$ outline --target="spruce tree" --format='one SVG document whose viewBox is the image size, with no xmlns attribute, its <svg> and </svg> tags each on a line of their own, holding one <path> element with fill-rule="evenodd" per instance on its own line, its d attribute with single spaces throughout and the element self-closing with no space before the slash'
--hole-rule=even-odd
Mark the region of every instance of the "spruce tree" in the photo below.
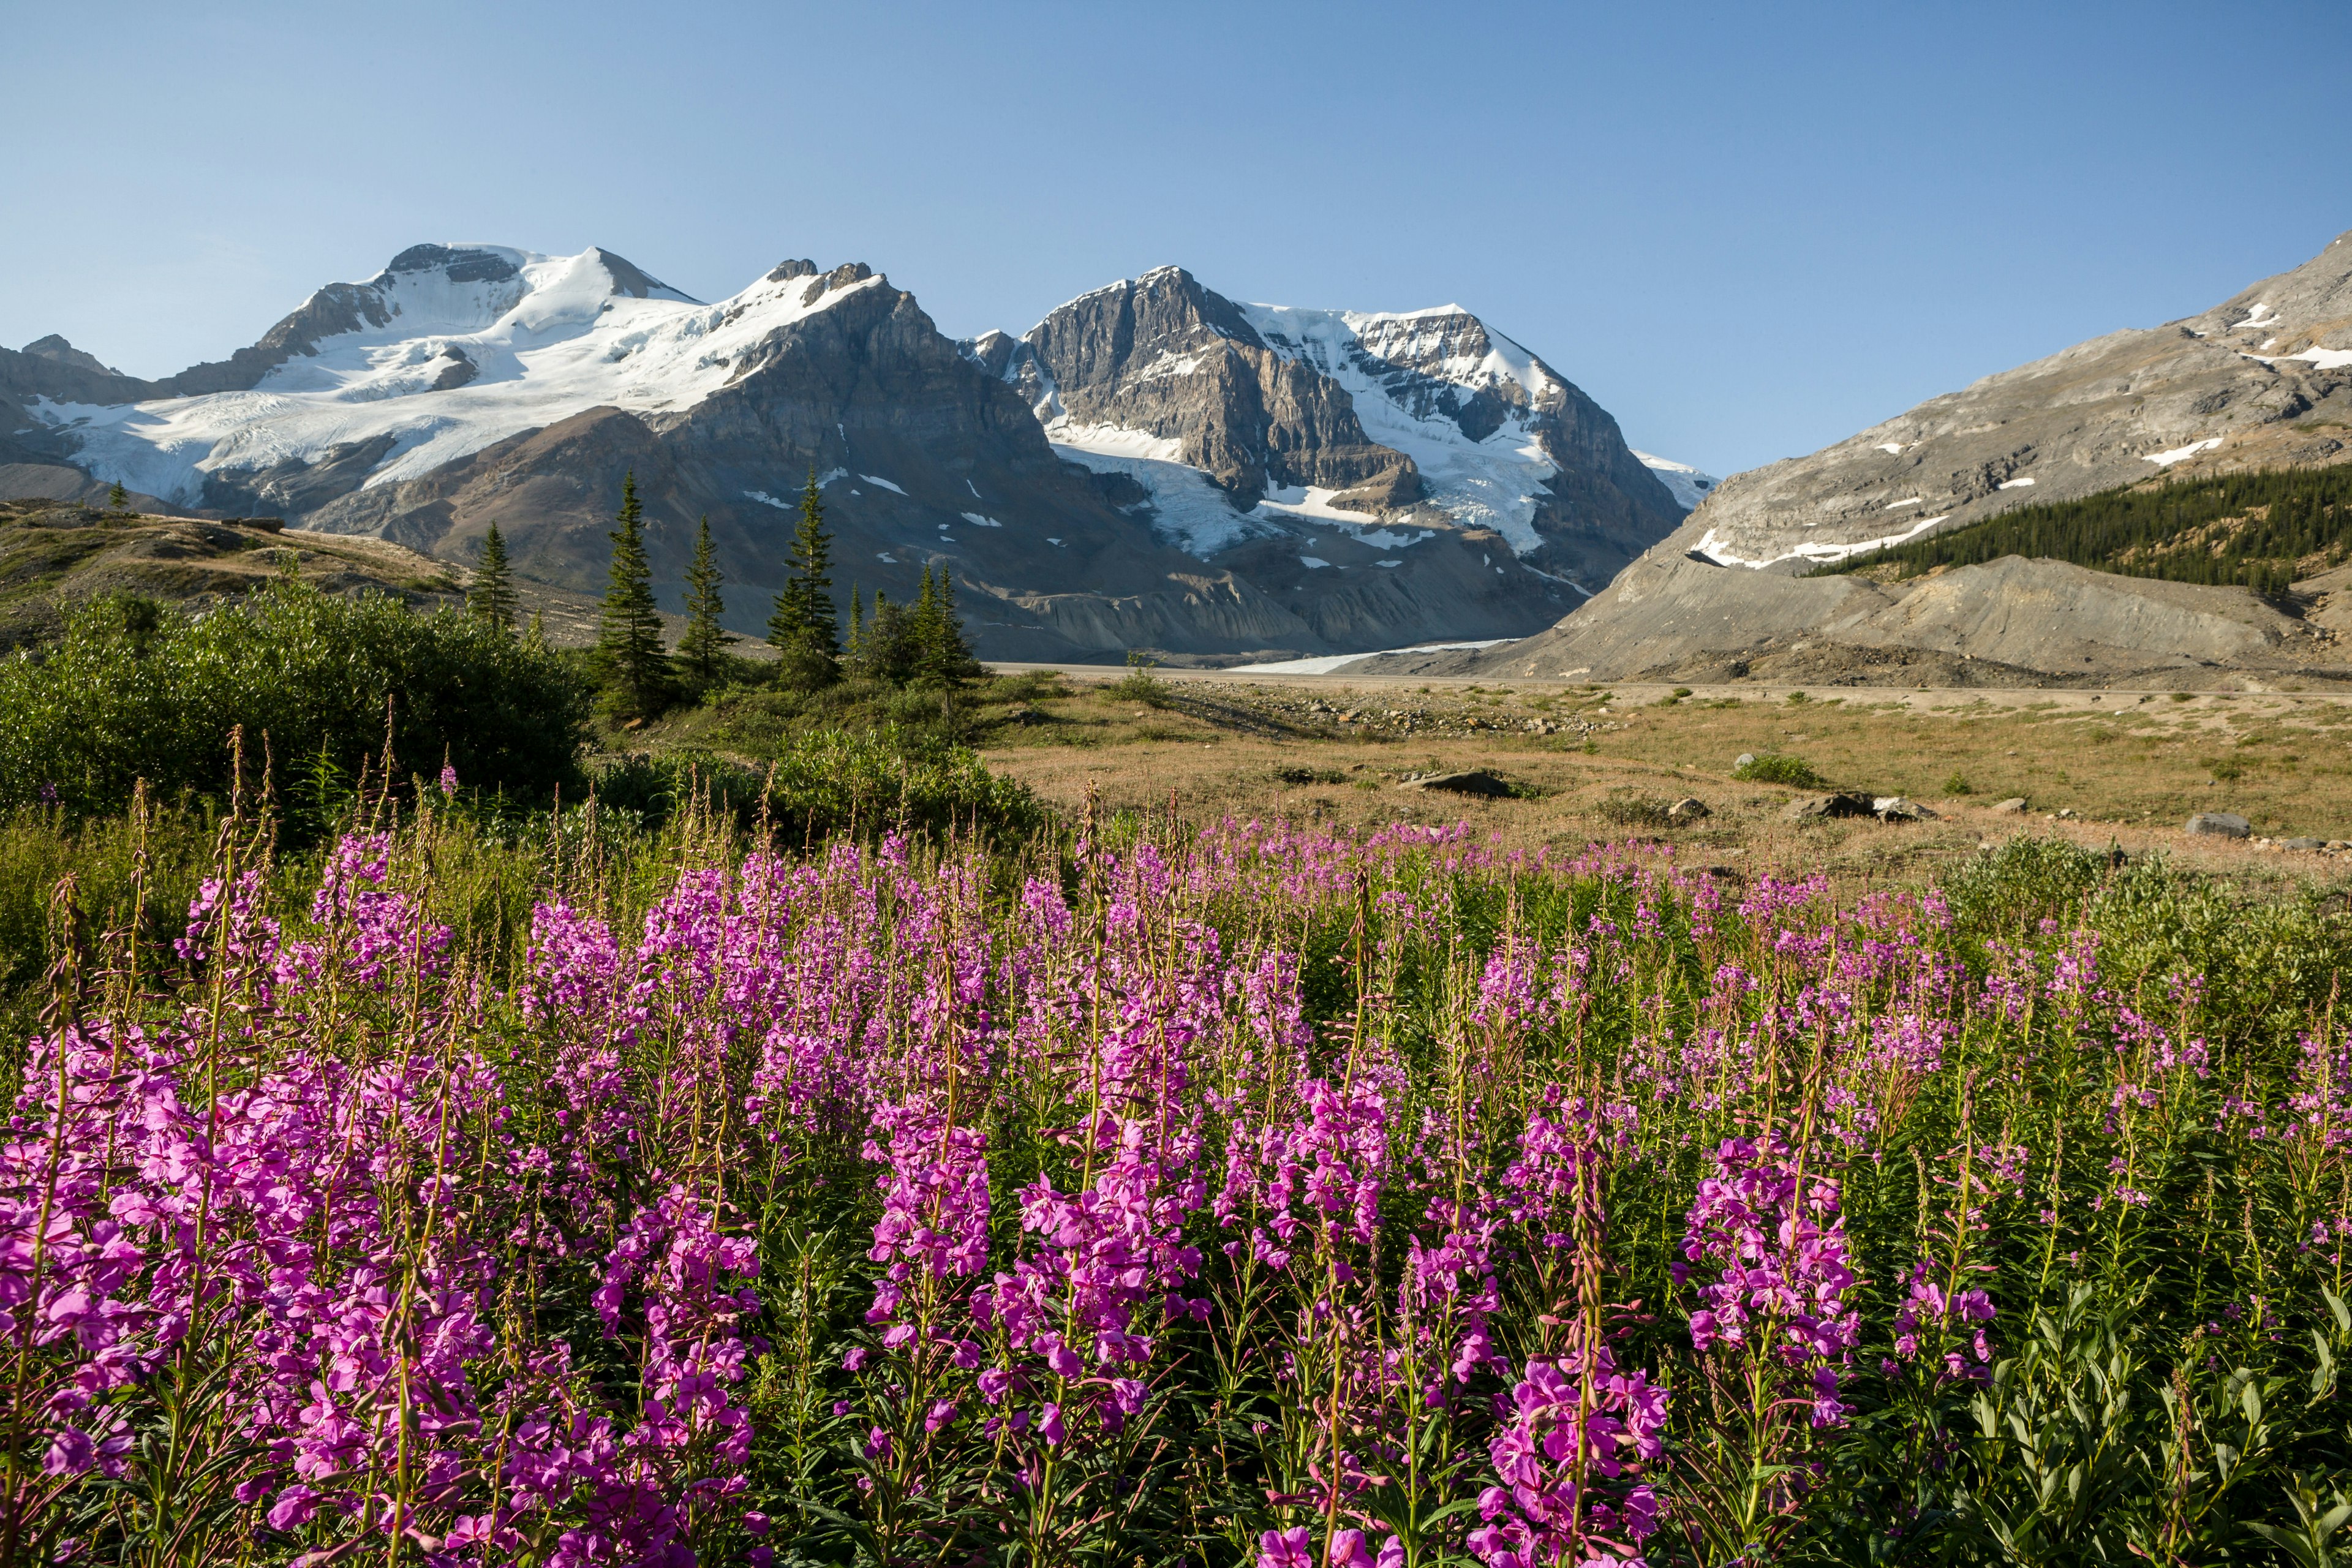
<svg viewBox="0 0 2352 1568">
<path fill-rule="evenodd" d="M 844 646 L 844 661 L 850 668 L 857 668 L 861 660 L 863 640 L 861 591 L 860 585 L 853 579 L 848 615 L 848 626 Z"/>
<path fill-rule="evenodd" d="M 954 604 L 951 571 L 943 563 L 935 577 L 926 569 L 916 615 L 919 629 L 918 679 L 924 685 L 951 688 L 982 673 L 963 634 Z"/>
<path fill-rule="evenodd" d="M 607 588 L 601 610 L 597 658 L 614 689 L 614 706 L 630 716 L 648 719 L 660 711 L 668 694 L 663 637 L 644 540 L 643 514 L 631 471 L 625 476 L 622 503 L 611 538 L 614 547 Z"/>
<path fill-rule="evenodd" d="M 108 496 L 109 510 L 117 515 L 127 515 L 130 510 L 127 489 L 119 480 L 110 486 Z"/>
<path fill-rule="evenodd" d="M 724 605 L 720 591 L 724 577 L 716 563 L 706 515 L 700 519 L 693 561 L 686 575 L 688 626 L 679 640 L 677 649 L 680 664 L 698 687 L 708 687 L 717 682 L 725 648 L 738 639 L 720 626 Z"/>
<path fill-rule="evenodd" d="M 779 650 L 782 676 L 791 685 L 820 686 L 838 678 L 840 647 L 835 613 L 829 591 L 830 536 L 824 527 L 820 489 L 812 465 L 802 500 L 801 513 L 787 556 L 788 578 L 778 596 L 769 625 L 769 640 Z"/>
<path fill-rule="evenodd" d="M 870 616 L 866 618 L 861 631 L 858 669 L 866 677 L 897 686 L 906 685 L 915 675 L 917 648 L 910 616 L 906 607 L 889 601 L 877 590 Z"/>
<path fill-rule="evenodd" d="M 513 586 L 508 556 L 499 527 L 493 519 L 485 534 L 480 561 L 467 596 L 467 606 L 472 614 L 510 631 L 519 607 L 519 597 Z"/>
</svg>

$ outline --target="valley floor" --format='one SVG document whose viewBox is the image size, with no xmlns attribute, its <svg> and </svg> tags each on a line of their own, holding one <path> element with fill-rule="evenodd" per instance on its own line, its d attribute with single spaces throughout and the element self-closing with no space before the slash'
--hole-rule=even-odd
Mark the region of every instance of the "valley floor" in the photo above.
<svg viewBox="0 0 2352 1568">
<path fill-rule="evenodd" d="M 1916 879 L 2018 833 L 2047 834 L 2263 879 L 2352 883 L 2352 854 L 2285 850 L 2262 840 L 2352 838 L 2352 700 L 2328 693 L 1935 690 L 1815 695 L 1774 688 L 1678 689 L 1447 679 L 1269 679 L 1213 671 L 1156 676 L 1141 700 L 1108 669 L 1066 667 L 1061 695 L 1029 703 L 982 746 L 988 766 L 1075 810 L 1092 790 L 1102 810 L 1176 811 L 1185 818 L 1288 818 L 1365 829 L 1396 820 L 1438 823 L 1466 819 L 1516 845 L 1570 845 L 1636 834 L 1673 841 L 1684 854 L 1755 871 L 1825 866 L 1844 879 Z M 1785 820 L 1788 805 L 1811 792 L 1733 779 L 1735 759 L 1747 753 L 1795 756 L 1834 787 L 1917 799 L 1938 815 L 1921 824 Z M 1490 769 L 1519 792 L 1490 799 L 1411 786 L 1411 775 Z M 2256 837 L 2244 842 L 2186 834 L 2187 816 L 2208 810 L 2246 816 Z M 1703 801 L 1710 815 L 1688 825 L 1668 822 L 1664 809 L 1685 796 Z M 2021 796 L 2025 811 L 1994 809 Z"/>
</svg>

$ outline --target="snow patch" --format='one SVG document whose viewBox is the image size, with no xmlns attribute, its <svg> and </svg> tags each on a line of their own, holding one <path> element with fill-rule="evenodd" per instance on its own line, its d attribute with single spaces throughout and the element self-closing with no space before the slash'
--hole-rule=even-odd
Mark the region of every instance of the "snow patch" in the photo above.
<svg viewBox="0 0 2352 1568">
<path fill-rule="evenodd" d="M 1181 551 L 1203 560 L 1239 542 L 1280 531 L 1277 526 L 1236 511 L 1226 494 L 1203 471 L 1175 461 L 1061 443 L 1056 437 L 1067 425 L 1047 428 L 1057 456 L 1099 473 L 1117 472 L 1134 479 L 1150 496 L 1147 505 L 1155 531 Z M 1176 448 L 1180 444 L 1170 440 L 1164 446 Z"/>
<path fill-rule="evenodd" d="M 2221 437 L 2210 437 L 2164 452 L 2143 455 L 2143 459 L 2162 468 L 2168 468 L 2204 451 L 2217 448 L 2222 444 Z"/>
<path fill-rule="evenodd" d="M 762 490 L 746 490 L 742 492 L 747 498 L 780 510 L 792 510 L 791 503 L 770 495 Z"/>
<path fill-rule="evenodd" d="M 1923 504 L 1924 498 L 1916 496 L 1908 499 L 1887 503 L 1885 510 L 1895 510 L 1905 507 Z"/>
<path fill-rule="evenodd" d="M 889 491 L 903 496 L 907 493 L 901 487 L 889 479 L 867 474 L 860 474 L 858 477 L 866 481 Z"/>
<path fill-rule="evenodd" d="M 1299 558 L 1302 565 L 1309 569 L 1318 569 L 1328 567 L 1332 563 L 1325 560 L 1316 557 L 1303 555 Z"/>
<path fill-rule="evenodd" d="M 1178 438 L 1155 437 L 1147 432 L 1113 426 L 1080 426 L 1065 417 L 1048 424 L 1045 432 L 1049 442 L 1057 447 L 1097 456 L 1182 464 L 1182 442 Z"/>
<path fill-rule="evenodd" d="M 975 526 L 994 529 L 1003 527 L 1002 523 L 993 519 L 976 512 L 966 511 L 960 514 L 962 519 Z"/>
<path fill-rule="evenodd" d="M 1899 455 L 1905 448 L 1904 444 L 1898 442 L 1879 444 L 1874 449 L 1892 455 Z"/>
<path fill-rule="evenodd" d="M 1759 569 L 1783 560 L 1800 558 L 1817 563 L 1833 562 L 1861 553 L 1904 543 L 1948 519 L 1951 513 L 1923 519 L 1902 533 L 1843 544 L 1806 542 L 1779 555 L 1753 560 L 1739 557 L 1719 541 L 1711 528 L 1696 545 L 1696 552 L 1721 565 Z"/>
<path fill-rule="evenodd" d="M 2032 487 L 2036 482 L 2035 478 L 2028 476 L 2005 481 L 1996 488 L 2002 490 Z"/>
</svg>

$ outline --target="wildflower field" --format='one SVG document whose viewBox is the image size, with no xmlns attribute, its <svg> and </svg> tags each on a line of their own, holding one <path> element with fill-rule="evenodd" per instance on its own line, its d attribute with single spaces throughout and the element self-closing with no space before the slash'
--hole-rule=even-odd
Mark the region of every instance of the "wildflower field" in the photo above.
<svg viewBox="0 0 2352 1568">
<path fill-rule="evenodd" d="M 1250 1564 L 1261 1568 L 1735 1563 L 2326 1563 L 2346 1558 L 2348 1152 L 2352 1073 L 2335 981 L 2352 938 L 2339 904 L 2242 901 L 2178 873 L 2023 838 L 1927 888 L 1840 898 L 1821 879 L 1712 876 L 1653 846 L 1508 854 L 1465 828 L 1397 827 L 1366 837 L 1120 820 L 1021 842 L 849 840 L 784 857 L 698 817 L 621 853 L 590 828 L 491 849 L 460 810 L 426 797 L 300 859 L 274 858 L 267 825 L 230 816 L 194 904 L 161 931 L 60 889 L 58 954 L 0 1155 L 0 1564 Z"/>
</svg>

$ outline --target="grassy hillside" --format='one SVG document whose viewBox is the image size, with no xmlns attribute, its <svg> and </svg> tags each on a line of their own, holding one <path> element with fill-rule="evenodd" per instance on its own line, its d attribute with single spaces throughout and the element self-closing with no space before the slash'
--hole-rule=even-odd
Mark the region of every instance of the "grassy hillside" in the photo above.
<svg viewBox="0 0 2352 1568">
<path fill-rule="evenodd" d="M 0 502 L 0 650 L 46 646 L 60 637 L 73 605 L 110 594 L 129 593 L 194 609 L 241 598 L 271 580 L 290 574 L 335 594 L 378 590 L 422 609 L 457 603 L 461 589 L 442 564 L 387 541 L 284 530 L 275 518 L 224 521 L 121 512 L 37 499 Z"/>
<path fill-rule="evenodd" d="M 1906 578 L 1938 568 L 1986 563 L 2008 555 L 2054 559 L 2101 571 L 2196 584 L 2244 585 L 2259 593 L 2279 594 L 2294 580 L 2342 563 L 2352 549 L 2352 464 L 2315 468 L 2284 468 L 2121 488 L 2073 500 L 2027 506 L 1987 521 L 1819 567 L 1812 575 L 1860 573 Z"/>
</svg>

